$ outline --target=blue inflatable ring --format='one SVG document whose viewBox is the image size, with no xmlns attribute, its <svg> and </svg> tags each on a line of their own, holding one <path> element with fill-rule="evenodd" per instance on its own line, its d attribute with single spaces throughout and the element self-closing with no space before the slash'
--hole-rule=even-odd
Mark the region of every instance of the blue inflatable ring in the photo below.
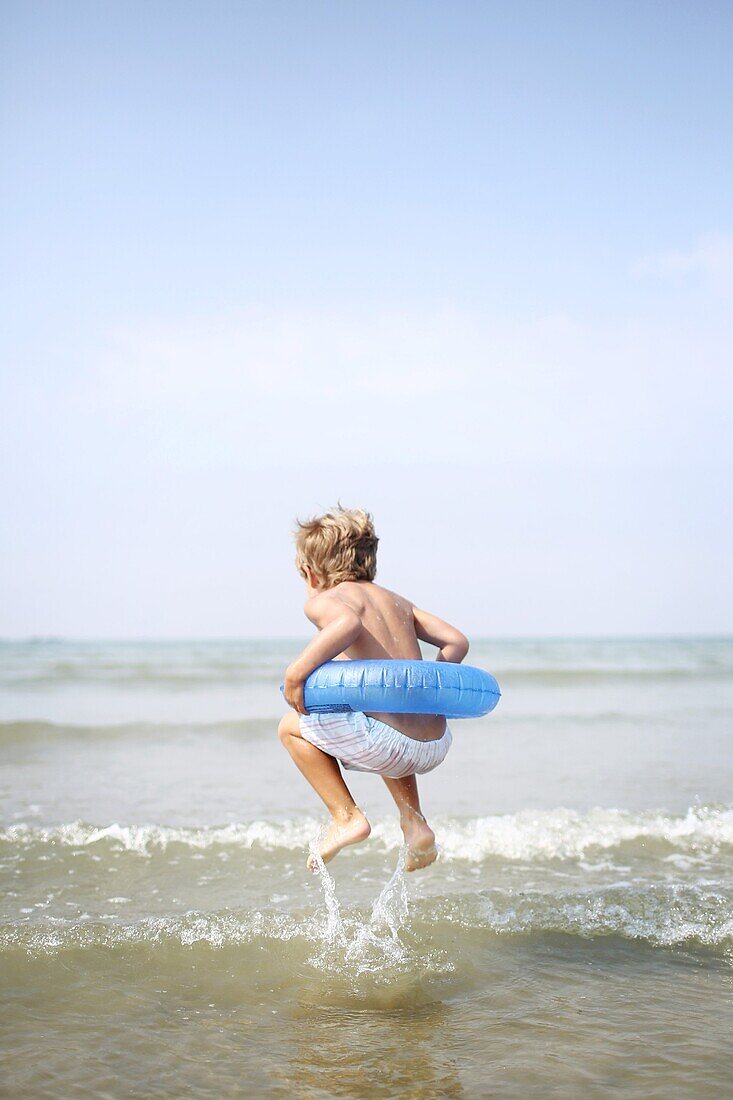
<svg viewBox="0 0 733 1100">
<path fill-rule="evenodd" d="M 439 714 L 451 718 L 479 717 L 492 711 L 499 701 L 500 691 L 496 679 L 489 673 L 477 668 L 460 664 L 415 660 L 339 660 L 324 663 L 309 675 L 304 684 L 304 704 L 309 713 L 357 712 Z"/>
</svg>

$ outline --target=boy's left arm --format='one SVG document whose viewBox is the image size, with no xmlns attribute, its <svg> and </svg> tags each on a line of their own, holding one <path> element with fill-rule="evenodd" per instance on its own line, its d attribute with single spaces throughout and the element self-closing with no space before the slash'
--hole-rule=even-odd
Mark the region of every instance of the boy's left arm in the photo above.
<svg viewBox="0 0 733 1100">
<path fill-rule="evenodd" d="M 337 597 L 323 593 L 310 599 L 305 607 L 306 616 L 318 627 L 319 632 L 287 669 L 284 680 L 284 693 L 287 703 L 300 714 L 307 714 L 304 704 L 303 685 L 308 675 L 321 664 L 335 657 L 355 641 L 362 629 L 360 615 Z"/>
</svg>

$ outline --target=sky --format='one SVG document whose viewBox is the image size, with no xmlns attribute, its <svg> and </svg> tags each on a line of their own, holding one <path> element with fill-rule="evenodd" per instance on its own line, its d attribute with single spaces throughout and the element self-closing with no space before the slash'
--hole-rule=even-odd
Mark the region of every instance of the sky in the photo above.
<svg viewBox="0 0 733 1100">
<path fill-rule="evenodd" d="M 380 539 L 378 580 L 476 636 L 731 633 L 733 623 L 731 471 L 733 466 L 733 4 L 712 2 L 382 0 L 323 2 L 34 2 L 0 3 L 0 225 L 3 290 L 0 300 L 0 636 L 139 637 L 306 636 L 303 584 L 293 566 L 292 522 L 340 502 L 372 511 Z"/>
</svg>

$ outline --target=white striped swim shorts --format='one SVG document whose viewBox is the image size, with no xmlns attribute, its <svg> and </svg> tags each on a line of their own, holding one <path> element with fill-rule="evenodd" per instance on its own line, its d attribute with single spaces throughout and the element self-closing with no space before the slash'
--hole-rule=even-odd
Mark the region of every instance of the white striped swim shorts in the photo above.
<svg viewBox="0 0 733 1100">
<path fill-rule="evenodd" d="M 339 760 L 345 769 L 376 773 L 392 778 L 401 778 L 408 775 L 428 773 L 444 761 L 452 742 L 452 734 L 447 726 L 441 738 L 431 741 L 415 740 L 386 724 L 360 712 L 316 713 L 299 716 L 300 735 L 316 747 Z"/>
</svg>

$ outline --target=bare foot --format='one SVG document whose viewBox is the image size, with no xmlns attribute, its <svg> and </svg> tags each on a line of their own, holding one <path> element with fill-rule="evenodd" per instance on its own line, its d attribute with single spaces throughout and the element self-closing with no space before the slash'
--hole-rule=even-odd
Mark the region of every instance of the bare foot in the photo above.
<svg viewBox="0 0 733 1100">
<path fill-rule="evenodd" d="M 318 848 L 322 860 L 326 864 L 335 857 L 342 848 L 358 843 L 364 840 L 370 835 L 371 827 L 367 819 L 360 810 L 355 809 L 351 817 L 342 821 L 332 819 L 324 837 L 319 841 Z M 318 868 L 318 862 L 312 853 L 307 860 L 307 868 L 312 872 L 316 872 Z"/>
<path fill-rule="evenodd" d="M 404 868 L 408 873 L 426 867 L 435 861 L 437 857 L 437 851 L 434 833 L 423 816 L 412 809 L 401 818 L 401 825 L 407 847 Z"/>
</svg>

